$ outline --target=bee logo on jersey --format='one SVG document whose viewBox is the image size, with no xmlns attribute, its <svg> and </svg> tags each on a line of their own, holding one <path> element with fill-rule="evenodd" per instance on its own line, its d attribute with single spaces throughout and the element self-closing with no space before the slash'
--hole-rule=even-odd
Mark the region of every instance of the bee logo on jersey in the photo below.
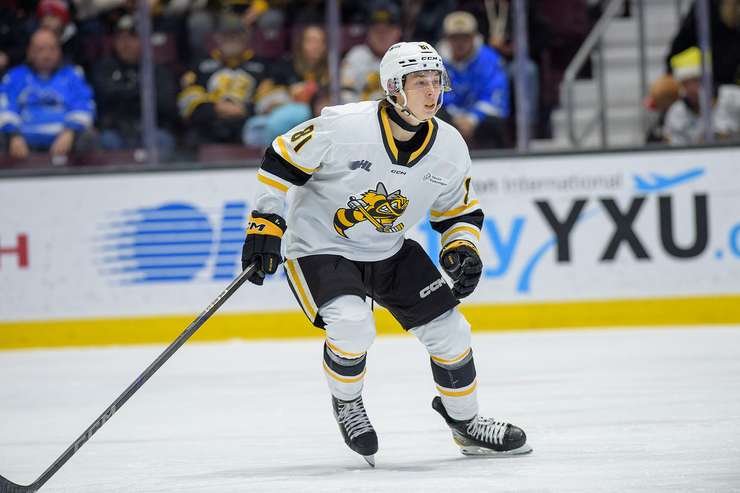
<svg viewBox="0 0 740 493">
<path fill-rule="evenodd" d="M 348 203 L 348 208 L 339 208 L 334 217 L 334 228 L 340 236 L 347 238 L 346 230 L 363 221 L 369 221 L 379 233 L 395 233 L 400 231 L 404 228 L 404 223 L 393 224 L 405 211 L 409 203 L 408 198 L 402 195 L 400 189 L 389 194 L 385 186 L 380 181 L 374 190 L 369 190 L 363 193 L 360 197 L 350 196 Z"/>
</svg>

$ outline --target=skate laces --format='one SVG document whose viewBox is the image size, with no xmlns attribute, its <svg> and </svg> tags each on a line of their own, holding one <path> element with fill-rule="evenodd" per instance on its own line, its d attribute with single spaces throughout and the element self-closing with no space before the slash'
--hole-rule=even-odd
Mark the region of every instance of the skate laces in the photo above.
<svg viewBox="0 0 740 493">
<path fill-rule="evenodd" d="M 466 428 L 467 433 L 476 439 L 486 443 L 503 444 L 504 436 L 508 423 L 495 421 L 491 418 L 484 418 L 476 415 L 468 424 Z"/>
<path fill-rule="evenodd" d="M 339 410 L 337 414 L 337 418 L 344 426 L 350 439 L 354 438 L 365 433 L 374 431 L 363 405 L 362 398 L 359 398 L 353 401 L 339 401 Z"/>
</svg>

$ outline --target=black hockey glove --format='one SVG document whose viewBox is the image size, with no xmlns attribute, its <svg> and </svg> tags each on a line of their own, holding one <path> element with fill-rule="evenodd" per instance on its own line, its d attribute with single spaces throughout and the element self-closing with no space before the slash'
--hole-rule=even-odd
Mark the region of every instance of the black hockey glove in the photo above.
<svg viewBox="0 0 740 493">
<path fill-rule="evenodd" d="M 469 296 L 475 289 L 482 273 L 482 262 L 474 245 L 468 241 L 464 240 L 456 240 L 445 246 L 441 252 L 439 261 L 445 271 L 453 281 L 453 286 L 452 291 L 456 298 L 459 299 Z"/>
<path fill-rule="evenodd" d="M 285 219 L 276 214 L 265 214 L 253 211 L 250 216 L 247 229 L 246 239 L 243 247 L 241 260 L 243 270 L 247 268 L 253 261 L 257 259 L 257 269 L 247 280 L 257 285 L 262 285 L 266 274 L 274 274 L 282 261 L 281 252 L 281 239 L 286 227 Z"/>
</svg>

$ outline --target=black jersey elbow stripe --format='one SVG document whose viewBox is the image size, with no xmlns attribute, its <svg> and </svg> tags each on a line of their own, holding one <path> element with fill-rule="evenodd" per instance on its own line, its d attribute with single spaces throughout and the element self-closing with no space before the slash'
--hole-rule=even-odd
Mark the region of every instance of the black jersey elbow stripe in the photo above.
<svg viewBox="0 0 740 493">
<path fill-rule="evenodd" d="M 484 218 L 484 212 L 480 209 L 478 209 L 457 217 L 446 219 L 436 220 L 432 216 L 431 225 L 434 230 L 441 234 L 445 234 L 452 228 L 465 224 L 469 224 L 475 227 L 478 231 L 482 230 Z"/>
<path fill-rule="evenodd" d="M 276 152 L 271 145 L 266 151 L 262 160 L 261 169 L 268 173 L 273 175 L 291 184 L 299 186 L 303 185 L 311 178 L 311 174 L 305 172 L 292 165 Z"/>
</svg>

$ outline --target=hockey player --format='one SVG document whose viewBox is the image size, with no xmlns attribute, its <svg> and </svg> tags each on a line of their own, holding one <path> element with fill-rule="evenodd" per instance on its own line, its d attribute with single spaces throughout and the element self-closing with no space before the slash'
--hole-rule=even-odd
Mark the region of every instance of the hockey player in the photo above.
<svg viewBox="0 0 740 493">
<path fill-rule="evenodd" d="M 454 440 L 466 455 L 510 455 L 531 452 L 524 431 L 514 425 L 479 416 L 470 326 L 455 306 L 476 288 L 482 269 L 477 246 L 484 217 L 471 185 L 471 163 L 466 145 L 458 132 L 451 126 L 434 118 L 449 82 L 440 55 L 427 43 L 413 42 L 392 45 L 381 60 L 380 73 L 386 99 L 324 108 L 321 115 L 278 137 L 266 151 L 258 175 L 259 189 L 250 218 L 242 258 L 244 268 L 256 260 L 258 268 L 249 281 L 261 286 L 266 274 L 273 274 L 281 262 L 281 240 L 285 243 L 285 268 L 291 290 L 310 321 L 327 332 L 322 357 L 336 419 L 346 444 L 373 465 L 378 442 L 361 397 L 367 354 L 376 334 L 371 306 L 364 301 L 368 296 L 389 310 L 401 325 L 426 346 L 439 396 L 431 404 L 451 428 Z M 453 282 L 451 289 L 419 244 L 405 237 L 405 232 L 429 214 L 433 228 L 441 234 L 440 263 Z M 282 217 L 289 188 L 292 198 L 285 221 Z"/>
</svg>

